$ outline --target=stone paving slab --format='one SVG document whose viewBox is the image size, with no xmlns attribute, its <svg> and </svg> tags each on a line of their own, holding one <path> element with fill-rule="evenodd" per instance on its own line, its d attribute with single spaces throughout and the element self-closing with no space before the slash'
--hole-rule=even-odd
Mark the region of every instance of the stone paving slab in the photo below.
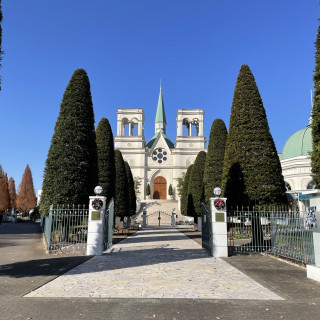
<svg viewBox="0 0 320 320">
<path fill-rule="evenodd" d="M 282 298 L 264 287 L 222 259 L 210 257 L 206 251 L 202 249 L 200 245 L 175 229 L 145 229 L 137 232 L 114 246 L 102 256 L 97 256 L 82 264 L 36 290 L 29 293 L 24 297 L 61 297 L 118 298 L 171 298 L 204 299 L 238 299 L 261 300 L 283 300 Z"/>
</svg>

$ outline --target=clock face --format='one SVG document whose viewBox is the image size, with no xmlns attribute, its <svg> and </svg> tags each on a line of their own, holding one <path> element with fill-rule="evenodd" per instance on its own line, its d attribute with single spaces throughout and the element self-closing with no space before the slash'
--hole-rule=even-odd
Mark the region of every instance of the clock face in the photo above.
<svg viewBox="0 0 320 320">
<path fill-rule="evenodd" d="M 92 203 L 92 207 L 97 210 L 100 210 L 98 209 L 102 208 L 103 204 L 103 201 L 100 199 L 97 198 L 93 200 Z"/>
</svg>

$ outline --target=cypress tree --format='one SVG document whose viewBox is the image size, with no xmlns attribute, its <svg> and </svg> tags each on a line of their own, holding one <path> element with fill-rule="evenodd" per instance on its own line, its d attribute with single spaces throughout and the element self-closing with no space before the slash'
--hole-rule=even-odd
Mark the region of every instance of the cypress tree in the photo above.
<svg viewBox="0 0 320 320">
<path fill-rule="evenodd" d="M 128 185 L 125 164 L 122 155 L 121 151 L 116 149 L 115 152 L 115 166 L 116 170 L 115 185 L 115 194 L 114 198 L 115 204 L 114 212 L 115 216 L 120 216 L 122 221 L 124 217 L 129 215 L 128 191 Z"/>
<path fill-rule="evenodd" d="M 318 28 L 316 41 L 315 44 L 316 51 L 315 54 L 315 67 L 313 79 L 314 81 L 314 100 L 312 114 L 312 132 L 313 146 L 313 150 L 311 154 L 311 163 L 312 169 L 313 179 L 318 189 L 320 185 L 320 25 Z"/>
<path fill-rule="evenodd" d="M 18 188 L 18 192 L 16 200 L 16 207 L 19 212 L 21 212 L 25 213 L 32 209 L 36 208 L 36 197 L 34 189 L 32 174 L 29 165 L 27 165 L 25 170 L 20 184 Z"/>
<path fill-rule="evenodd" d="M 128 191 L 128 204 L 129 208 L 127 216 L 129 217 L 135 215 L 136 211 L 136 196 L 134 186 L 134 182 L 132 172 L 128 162 L 125 161 L 126 175 L 127 179 Z"/>
<path fill-rule="evenodd" d="M 92 195 L 94 187 L 98 184 L 97 152 L 93 109 L 89 79 L 85 70 L 81 69 L 77 69 L 73 74 L 65 91 L 60 108 L 60 112 L 56 123 L 55 128 L 47 158 L 44 172 L 43 189 L 40 206 L 41 214 L 47 214 L 50 205 L 80 205 L 87 204 L 89 195 Z"/>
<path fill-rule="evenodd" d="M 187 211 L 188 195 L 188 191 L 190 178 L 193 166 L 193 164 L 191 164 L 187 169 L 187 171 L 185 175 L 184 181 L 181 198 L 181 202 L 180 209 L 181 207 L 181 212 L 183 215 L 187 215 Z"/>
<path fill-rule="evenodd" d="M 204 194 L 203 191 L 203 179 L 204 169 L 206 158 L 206 154 L 204 151 L 200 151 L 197 156 L 192 169 L 188 189 L 188 200 L 187 209 L 188 215 L 194 216 L 194 223 L 197 223 L 198 219 L 197 220 L 198 216 L 201 216 L 201 202 L 203 199 Z"/>
<path fill-rule="evenodd" d="M 221 184 L 223 165 L 225 148 L 227 137 L 227 130 L 224 121 L 220 119 L 215 119 L 213 123 L 211 128 L 206 159 L 204 173 L 204 179 L 203 177 L 205 200 L 206 204 L 209 208 L 210 204 L 209 199 L 214 196 L 213 191 L 216 186 L 221 188 Z"/>
<path fill-rule="evenodd" d="M 113 135 L 112 130 L 110 125 L 108 119 L 102 118 L 99 123 L 96 130 L 96 139 L 98 159 L 99 184 L 103 189 L 102 195 L 107 197 L 107 201 L 111 201 L 109 200 L 114 196 L 115 168 L 115 159 L 114 152 Z"/>
<path fill-rule="evenodd" d="M 233 98 L 229 130 L 226 146 L 223 171 L 222 188 L 224 194 L 228 199 L 228 203 L 232 205 L 239 205 L 278 204 L 286 202 L 285 191 L 285 187 L 280 162 L 273 139 L 271 135 L 262 100 L 253 75 L 248 65 L 243 65 L 240 70 L 237 80 Z"/>
</svg>

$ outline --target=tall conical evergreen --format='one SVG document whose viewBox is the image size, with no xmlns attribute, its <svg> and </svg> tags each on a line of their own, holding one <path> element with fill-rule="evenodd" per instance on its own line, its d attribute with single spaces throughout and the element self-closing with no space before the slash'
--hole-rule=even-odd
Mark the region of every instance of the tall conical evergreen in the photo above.
<svg viewBox="0 0 320 320">
<path fill-rule="evenodd" d="M 189 183 L 192 170 L 193 166 L 193 164 L 191 164 L 187 169 L 187 171 L 185 177 L 183 186 L 182 195 L 180 200 L 180 204 L 181 212 L 183 215 L 187 215 L 187 211 L 188 193 Z"/>
<path fill-rule="evenodd" d="M 96 130 L 96 139 L 98 159 L 99 184 L 103 189 L 102 195 L 107 197 L 107 202 L 114 196 L 115 170 L 115 159 L 114 152 L 113 135 L 111 127 L 107 118 L 102 118 L 99 123 Z"/>
<path fill-rule="evenodd" d="M 286 202 L 285 191 L 285 187 L 280 162 L 269 128 L 264 107 L 253 75 L 248 65 L 243 65 L 240 70 L 237 80 L 234 93 L 231 113 L 229 131 L 227 139 L 224 162 L 222 185 L 222 189 L 230 205 L 256 205 L 282 203 Z"/>
<path fill-rule="evenodd" d="M 203 191 L 203 179 L 204 169 L 206 158 L 206 154 L 204 151 L 200 151 L 197 156 L 192 169 L 188 189 L 188 198 L 187 211 L 188 215 L 194 216 L 194 221 L 196 224 L 198 220 L 198 216 L 201 216 L 201 202 L 203 199 L 204 194 Z"/>
<path fill-rule="evenodd" d="M 114 199 L 115 203 L 114 212 L 115 216 L 121 217 L 122 221 L 124 217 L 129 215 L 129 211 L 128 192 L 128 184 L 125 165 L 122 155 L 120 150 L 115 149 L 115 165 L 116 169 L 115 188 L 115 194 Z"/>
<path fill-rule="evenodd" d="M 125 161 L 126 175 L 127 179 L 128 191 L 128 204 L 129 208 L 127 216 L 129 217 L 135 215 L 136 211 L 136 196 L 134 186 L 134 182 L 132 172 L 128 162 Z"/>
<path fill-rule="evenodd" d="M 203 179 L 205 199 L 206 204 L 209 208 L 210 203 L 209 199 L 214 196 L 213 191 L 215 187 L 221 187 L 221 183 L 223 166 L 224 158 L 225 148 L 227 137 L 227 130 L 224 121 L 220 119 L 215 119 L 213 123 L 211 128 L 206 159 Z"/>
<path fill-rule="evenodd" d="M 93 194 L 93 190 L 98 182 L 97 153 L 93 107 L 89 79 L 85 70 L 79 69 L 74 72 L 64 93 L 59 113 L 47 158 L 44 171 L 43 190 L 41 199 L 40 208 L 42 214 L 47 214 L 50 205 L 82 205 L 88 203 L 89 196 Z"/>
<path fill-rule="evenodd" d="M 313 79 L 314 81 L 314 98 L 312 114 L 312 128 L 313 150 L 311 156 L 311 160 L 313 179 L 318 189 L 320 185 L 320 25 L 318 28 L 317 36 L 315 44 L 316 49 L 315 58 L 315 67 Z"/>
</svg>

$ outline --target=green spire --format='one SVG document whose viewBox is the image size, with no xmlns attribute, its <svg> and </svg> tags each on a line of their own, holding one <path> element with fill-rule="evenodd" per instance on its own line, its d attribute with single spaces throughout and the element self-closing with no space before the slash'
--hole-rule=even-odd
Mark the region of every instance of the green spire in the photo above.
<svg viewBox="0 0 320 320">
<path fill-rule="evenodd" d="M 162 94 L 162 90 L 160 86 L 160 91 L 159 96 L 157 110 L 156 115 L 155 122 L 161 122 L 165 124 L 166 124 L 166 120 L 164 106 Z"/>
</svg>

